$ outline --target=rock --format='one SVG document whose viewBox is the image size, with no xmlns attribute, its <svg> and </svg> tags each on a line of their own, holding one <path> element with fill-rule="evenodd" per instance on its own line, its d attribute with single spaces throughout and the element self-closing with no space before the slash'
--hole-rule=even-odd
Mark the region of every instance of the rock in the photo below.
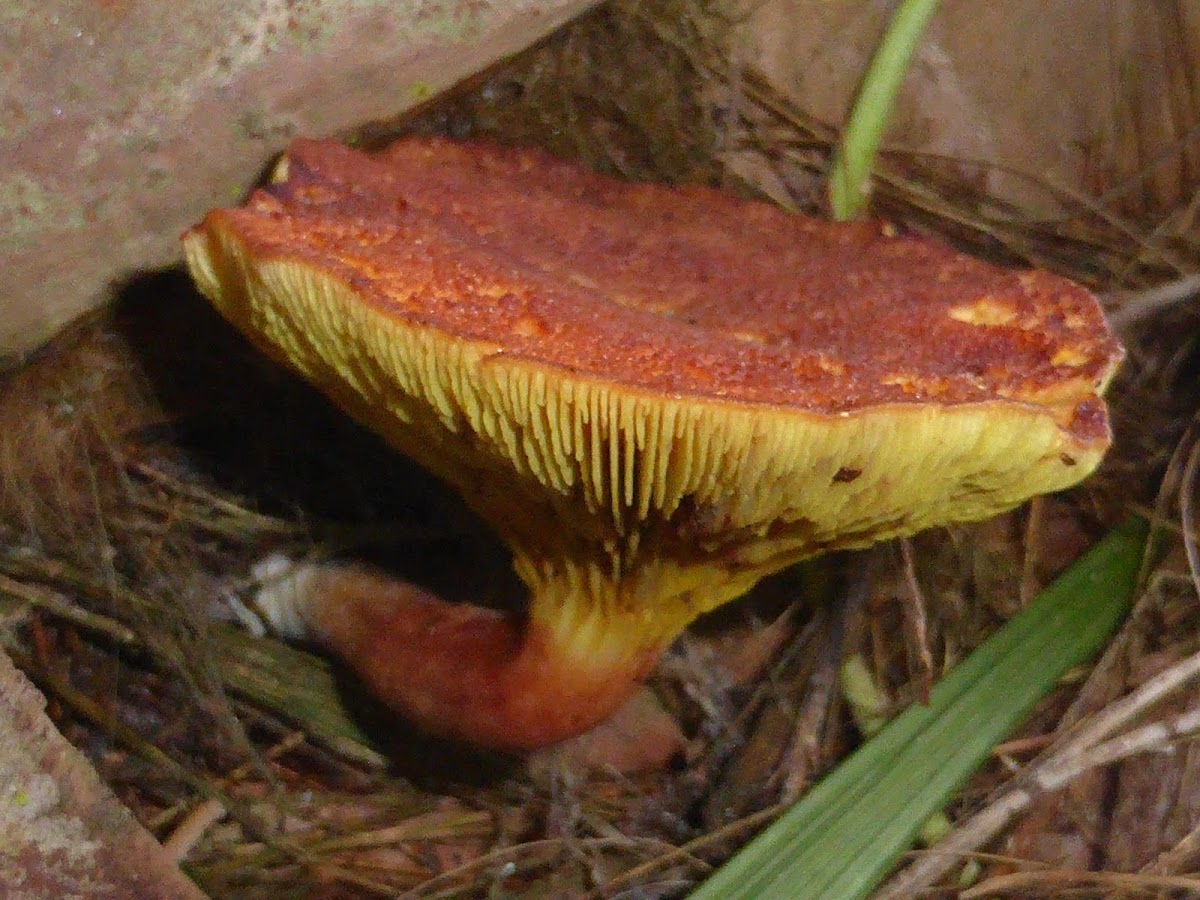
<svg viewBox="0 0 1200 900">
<path fill-rule="evenodd" d="M 237 201 L 294 135 L 323 136 L 405 111 L 477 71 L 539 39 L 595 0 L 317 0 L 304 4 L 278 0 L 186 0 L 168 5 L 150 0 L 48 0 L 17 0 L 0 10 L 0 269 L 0 369 L 13 364 L 65 324 L 104 301 L 135 270 L 170 265 L 180 258 L 178 235 L 210 208 Z"/>
<path fill-rule="evenodd" d="M 103 900 L 201 900 L 205 896 L 183 875 L 163 849 L 104 785 L 85 758 L 63 738 L 44 713 L 45 699 L 0 650 L 0 881 L 5 895 L 35 900 L 81 896 Z"/>
</svg>

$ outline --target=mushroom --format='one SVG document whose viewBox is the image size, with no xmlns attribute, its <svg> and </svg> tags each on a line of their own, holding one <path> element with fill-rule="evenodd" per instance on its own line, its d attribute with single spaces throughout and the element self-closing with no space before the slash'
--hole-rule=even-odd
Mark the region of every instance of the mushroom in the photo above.
<svg viewBox="0 0 1200 900">
<path fill-rule="evenodd" d="M 271 182 L 240 208 L 214 210 L 184 238 L 191 274 L 220 312 L 267 352 L 301 373 L 353 416 L 451 484 L 506 542 L 530 598 L 520 614 L 449 602 L 379 572 L 356 566 L 266 563 L 260 600 L 283 631 L 316 638 L 339 653 L 379 696 L 428 732 L 491 748 L 522 750 L 558 741 L 602 721 L 631 694 L 668 644 L 695 618 L 747 592 L 759 579 L 809 556 L 913 533 L 937 524 L 980 519 L 1079 481 L 1095 468 L 1111 439 L 1101 392 L 1122 355 L 1092 294 L 1046 271 L 1007 271 L 880 223 L 830 224 L 707 188 L 621 183 L 531 150 L 408 138 L 373 156 L 329 142 L 296 141 Z"/>
</svg>

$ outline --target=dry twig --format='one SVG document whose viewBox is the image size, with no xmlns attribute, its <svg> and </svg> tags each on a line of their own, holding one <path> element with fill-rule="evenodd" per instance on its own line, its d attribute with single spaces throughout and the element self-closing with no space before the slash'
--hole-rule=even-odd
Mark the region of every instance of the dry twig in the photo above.
<svg viewBox="0 0 1200 900">
<path fill-rule="evenodd" d="M 1036 799 L 1061 788 L 1080 773 L 1133 755 L 1167 748 L 1171 741 L 1200 729 L 1200 709 L 1194 709 L 1168 722 L 1151 724 L 1109 740 L 1111 735 L 1173 692 L 1200 676 L 1200 653 L 1196 653 L 1153 678 L 1125 697 L 1114 703 L 1083 724 L 1060 742 L 1060 747 L 1022 773 L 983 809 L 959 825 L 955 831 L 895 877 L 878 893 L 877 900 L 902 900 L 928 888 L 948 872 L 965 855 L 989 843 Z"/>
</svg>

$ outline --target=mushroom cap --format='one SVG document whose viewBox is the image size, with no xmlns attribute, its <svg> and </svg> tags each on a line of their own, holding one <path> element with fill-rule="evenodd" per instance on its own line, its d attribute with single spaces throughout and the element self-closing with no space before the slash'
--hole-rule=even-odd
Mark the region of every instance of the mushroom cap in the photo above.
<svg viewBox="0 0 1200 900">
<path fill-rule="evenodd" d="M 559 558 L 586 556 L 602 545 L 613 581 L 650 556 L 669 564 L 633 587 L 623 603 L 652 603 L 659 583 L 707 559 L 697 580 L 726 572 L 719 595 L 694 597 L 691 616 L 724 601 L 769 571 L 822 550 L 860 546 L 941 523 L 982 518 L 1036 495 L 1073 485 L 1094 469 L 1111 440 L 1101 393 L 1122 355 L 1092 294 L 1045 271 L 1008 271 L 879 223 L 828 223 L 706 188 L 621 183 L 535 151 L 411 138 L 372 156 L 328 142 L 296 141 L 276 179 L 240 208 L 216 210 L 184 238 L 189 265 L 201 289 L 230 321 L 404 451 L 452 481 L 518 551 L 518 570 L 532 584 Z"/>
</svg>

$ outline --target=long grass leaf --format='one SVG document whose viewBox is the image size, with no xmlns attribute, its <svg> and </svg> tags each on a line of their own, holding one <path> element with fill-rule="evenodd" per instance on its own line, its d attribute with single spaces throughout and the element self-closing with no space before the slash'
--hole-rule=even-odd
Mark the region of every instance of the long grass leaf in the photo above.
<svg viewBox="0 0 1200 900">
<path fill-rule="evenodd" d="M 893 15 L 862 79 L 840 141 L 837 146 L 829 177 L 830 205 L 835 219 L 846 220 L 856 217 L 869 197 L 870 175 L 875 157 L 911 57 L 930 19 L 938 6 L 938 0 L 903 0 Z"/>
</svg>

